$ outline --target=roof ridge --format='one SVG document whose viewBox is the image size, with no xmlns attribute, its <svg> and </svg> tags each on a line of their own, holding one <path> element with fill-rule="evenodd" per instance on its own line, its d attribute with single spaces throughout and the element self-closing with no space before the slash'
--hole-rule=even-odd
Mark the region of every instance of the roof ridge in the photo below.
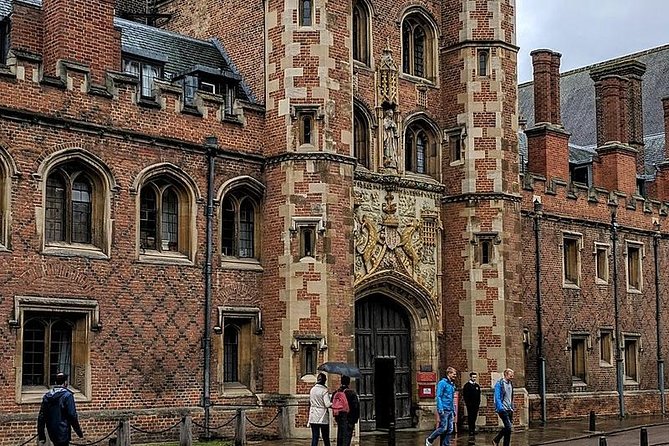
<svg viewBox="0 0 669 446">
<path fill-rule="evenodd" d="M 603 61 L 570 70 L 560 73 L 560 78 L 590 70 L 594 68 L 625 60 L 632 59 L 644 56 L 669 49 L 669 44 L 665 44 L 660 46 L 635 52 Z M 525 87 L 534 83 L 535 81 L 532 80 L 519 84 L 517 88 Z"/>
<path fill-rule="evenodd" d="M 148 29 L 154 32 L 174 37 L 176 37 L 193 42 L 204 44 L 215 48 L 215 45 L 209 40 L 205 40 L 199 39 L 189 36 L 172 31 L 167 30 L 160 28 L 155 27 L 116 16 L 114 18 L 114 22 L 124 23 L 141 28 Z"/>
</svg>

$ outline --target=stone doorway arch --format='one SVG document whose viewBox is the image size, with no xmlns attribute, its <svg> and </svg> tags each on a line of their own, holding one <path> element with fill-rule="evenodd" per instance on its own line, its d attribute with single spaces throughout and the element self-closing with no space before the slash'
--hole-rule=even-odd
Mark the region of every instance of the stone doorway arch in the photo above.
<svg viewBox="0 0 669 446">
<path fill-rule="evenodd" d="M 395 272 L 384 272 L 367 278 L 356 287 L 355 323 L 356 343 L 356 361 L 361 370 L 362 377 L 357 384 L 361 405 L 361 430 L 366 431 L 386 427 L 391 420 L 395 422 L 398 429 L 416 426 L 420 418 L 420 406 L 433 404 L 433 399 L 420 402 L 415 372 L 428 369 L 436 371 L 438 362 L 437 345 L 438 312 L 436 303 L 424 289 L 403 275 Z"/>
</svg>

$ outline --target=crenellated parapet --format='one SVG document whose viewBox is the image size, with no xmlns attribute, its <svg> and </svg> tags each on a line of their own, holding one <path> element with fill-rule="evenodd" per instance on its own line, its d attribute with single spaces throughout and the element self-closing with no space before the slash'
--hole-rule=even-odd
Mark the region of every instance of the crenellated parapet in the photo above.
<svg viewBox="0 0 669 446">
<path fill-rule="evenodd" d="M 0 74 L 0 83 L 3 89 L 4 105 L 8 110 L 16 109 L 22 112 L 84 122 L 88 124 L 151 135 L 160 138 L 172 138 L 183 141 L 183 128 L 189 128 L 187 140 L 200 144 L 206 136 L 216 135 L 223 146 L 258 154 L 262 154 L 262 124 L 265 112 L 262 107 L 237 99 L 231 109 L 226 108 L 225 98 L 221 95 L 196 90 L 191 105 L 186 103 L 183 86 L 157 78 L 154 82 L 154 97 L 150 99 L 142 98 L 139 78 L 133 74 L 109 70 L 105 72 L 103 84 L 92 82 L 90 66 L 76 61 L 58 60 L 56 76 L 43 76 L 43 60 L 40 53 L 14 49 L 10 53 L 6 67 Z M 252 147 L 242 141 L 256 141 Z M 250 136 L 242 139 L 242 134 Z"/>
</svg>

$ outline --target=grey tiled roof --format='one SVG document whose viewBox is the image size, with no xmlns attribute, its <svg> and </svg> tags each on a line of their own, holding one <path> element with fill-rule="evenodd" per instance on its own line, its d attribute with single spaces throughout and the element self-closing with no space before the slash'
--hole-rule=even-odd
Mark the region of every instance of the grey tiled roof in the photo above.
<svg viewBox="0 0 669 446">
<path fill-rule="evenodd" d="M 5 17 L 11 13 L 12 8 L 11 1 L 9 0 L 0 0 L 0 20 L 1 20 Z"/>
<path fill-rule="evenodd" d="M 242 99 L 253 101 L 251 90 L 242 79 L 229 57 L 220 43 L 214 39 L 208 41 L 195 39 L 190 37 L 121 18 L 115 16 L 114 25 L 121 30 L 121 40 L 123 52 L 129 54 L 159 61 L 164 63 L 164 71 L 167 77 L 173 77 L 197 70 L 225 76 L 232 79 L 241 80 L 239 89 Z M 12 0 L 0 0 L 0 18 L 10 13 Z M 34 5 L 41 6 L 41 0 L 13 0 Z"/>
<path fill-rule="evenodd" d="M 564 128 L 572 134 L 570 140 L 573 153 L 577 148 L 594 153 L 596 142 L 595 96 L 594 85 L 589 73 L 592 68 L 603 64 L 630 59 L 637 60 L 646 64 L 647 70 L 643 77 L 643 97 L 644 137 L 646 144 L 646 170 L 651 171 L 653 165 L 664 158 L 664 151 L 659 149 L 664 145 L 664 120 L 661 99 L 669 95 L 669 45 L 660 47 L 633 54 L 609 61 L 567 72 L 561 75 L 561 114 Z M 534 121 L 534 101 L 533 82 L 519 85 L 519 115 L 527 120 L 527 128 L 533 127 Z M 570 159 L 581 159 L 586 153 L 582 151 L 578 154 L 570 153 Z"/>
</svg>

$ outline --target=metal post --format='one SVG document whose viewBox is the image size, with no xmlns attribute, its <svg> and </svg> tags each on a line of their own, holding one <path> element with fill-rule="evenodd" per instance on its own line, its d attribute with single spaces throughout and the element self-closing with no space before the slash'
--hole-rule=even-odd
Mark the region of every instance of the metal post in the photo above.
<svg viewBox="0 0 669 446">
<path fill-rule="evenodd" d="M 659 242 L 661 237 L 659 220 L 654 223 L 656 231 L 653 238 L 654 257 L 655 277 L 655 293 L 656 315 L 656 329 L 657 351 L 657 362 L 658 384 L 658 388 L 660 396 L 661 413 L 664 415 L 666 413 L 665 400 L 664 375 L 664 363 L 662 354 L 661 321 L 660 283 L 659 275 L 660 271 L 659 256 Z"/>
<path fill-rule="evenodd" d="M 212 288 L 212 262 L 213 240 L 213 211 L 215 159 L 216 151 L 218 144 L 217 138 L 212 136 L 206 138 L 205 146 L 207 155 L 208 167 L 208 181 L 207 196 L 206 219 L 206 242 L 205 255 L 204 278 L 205 285 L 204 308 L 203 351 L 203 395 L 202 402 L 204 410 L 204 439 L 211 439 L 210 426 L 210 411 L 211 401 L 210 396 L 211 340 L 211 310 Z"/>
<path fill-rule="evenodd" d="M 596 431 L 596 416 L 594 411 L 592 410 L 591 409 L 589 416 L 589 431 L 593 432 Z"/>
<path fill-rule="evenodd" d="M 616 214 L 614 210 L 611 219 L 611 231 L 612 247 L 613 269 L 613 281 L 615 328 L 615 342 L 617 387 L 619 403 L 619 415 L 621 419 L 625 417 L 624 395 L 623 374 L 623 359 L 621 349 L 621 345 L 620 316 L 619 312 L 618 285 L 617 254 L 617 238 L 618 224 L 616 220 Z"/>
<path fill-rule="evenodd" d="M 648 435 L 647 428 L 643 427 L 642 427 L 640 431 L 640 446 L 649 446 L 648 439 Z"/>
<path fill-rule="evenodd" d="M 395 422 L 390 422 L 389 425 L 389 429 L 388 446 L 395 446 L 396 444 L 396 429 Z"/>
<path fill-rule="evenodd" d="M 537 337 L 537 359 L 541 413 L 541 421 L 542 425 L 546 423 L 547 419 L 546 384 L 546 361 L 543 355 L 543 339 L 542 316 L 541 272 L 540 232 L 540 220 L 542 213 L 542 204 L 538 199 L 534 201 L 534 218 L 535 252 L 535 276 L 536 298 Z"/>
<path fill-rule="evenodd" d="M 607 446 L 607 441 L 605 436 L 601 436 L 599 439 L 599 446 Z"/>
</svg>

